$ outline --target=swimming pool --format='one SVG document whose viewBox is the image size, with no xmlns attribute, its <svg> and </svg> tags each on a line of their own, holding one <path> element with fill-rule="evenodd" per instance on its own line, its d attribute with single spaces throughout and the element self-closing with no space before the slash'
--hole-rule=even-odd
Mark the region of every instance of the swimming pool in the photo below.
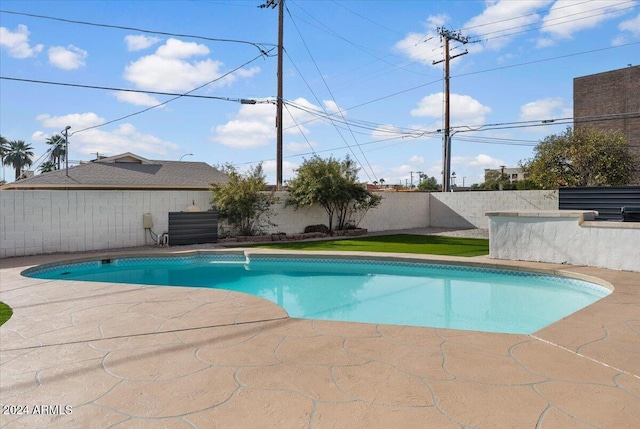
<svg viewBox="0 0 640 429">
<path fill-rule="evenodd" d="M 530 334 L 608 295 L 611 290 L 593 283 L 565 277 L 489 268 L 382 259 L 295 256 L 247 255 L 237 254 L 201 254 L 185 256 L 124 257 L 35 267 L 22 272 L 24 276 L 45 279 L 211 288 L 230 290 L 259 296 L 277 303 L 292 317 L 359 322 L 435 327 L 507 333 Z"/>
</svg>

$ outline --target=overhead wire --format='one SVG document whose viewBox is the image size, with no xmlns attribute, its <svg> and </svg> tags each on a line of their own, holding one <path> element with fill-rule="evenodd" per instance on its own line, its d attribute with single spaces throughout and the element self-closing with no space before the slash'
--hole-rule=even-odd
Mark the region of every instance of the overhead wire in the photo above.
<svg viewBox="0 0 640 429">
<path fill-rule="evenodd" d="M 8 76 L 0 76 L 0 80 L 5 80 L 30 83 L 42 84 L 90 89 L 105 90 L 119 92 L 141 93 L 142 94 L 155 95 L 172 96 L 190 98 L 210 99 L 234 102 L 242 102 L 243 98 L 238 98 L 215 96 L 196 95 L 188 93 L 181 93 L 165 92 L 145 90 L 138 90 L 127 88 L 123 88 L 95 85 L 81 84 L 65 82 L 60 82 L 44 80 L 20 78 Z"/>
<path fill-rule="evenodd" d="M 606 50 L 635 45 L 640 42 L 634 42 L 621 45 L 613 46 L 575 53 L 521 63 L 498 67 L 479 71 L 460 74 L 450 77 L 461 77 L 493 71 L 532 64 L 559 59 L 598 52 Z M 88 25 L 94 25 L 104 27 L 110 27 L 136 31 L 147 32 L 155 34 L 168 35 L 178 37 L 185 37 L 200 38 L 204 40 L 219 41 L 228 41 L 232 42 L 235 40 L 229 39 L 218 39 L 182 34 L 163 32 L 152 32 L 151 30 L 137 29 L 133 27 L 127 27 L 107 25 L 62 19 L 51 17 L 47 17 L 39 15 L 16 13 L 19 14 L 41 18 L 50 19 L 73 23 Z M 206 98 L 237 102 L 242 100 L 225 97 L 206 96 L 189 94 L 189 92 L 182 94 L 163 93 L 146 91 L 141 91 L 94 86 L 93 89 L 104 89 L 118 91 L 126 91 L 147 93 L 150 94 L 175 96 L 177 98 L 183 97 Z M 429 85 L 441 81 L 440 79 L 423 84 L 404 90 L 368 101 L 342 110 L 347 111 L 401 94 Z M 20 80 L 27 82 L 45 83 L 54 84 L 59 84 L 67 86 L 73 86 L 90 88 L 93 86 L 87 85 L 66 84 L 14 78 L 0 77 L 1 79 Z M 252 42 L 242 41 L 234 41 L 251 44 L 259 48 L 262 45 L 266 46 L 271 44 L 257 44 Z M 362 124 L 356 126 L 357 122 L 353 122 L 349 126 L 360 127 L 366 129 Z M 493 23 L 488 23 L 468 28 L 480 27 L 486 25 L 490 25 Z M 343 123 L 347 123 L 347 121 L 343 114 Z M 14 13 L 9 11 L 0 11 L 3 13 Z M 332 116 L 325 112 L 325 117 L 329 117 Z M 140 113 L 135 113 L 126 117 L 129 117 Z M 534 29 L 522 31 L 522 32 L 536 30 Z M 143 111 L 146 111 L 155 107 L 152 107 Z M 494 128 L 497 129 L 507 129 L 505 128 Z M 493 33 L 487 33 L 484 35 L 488 35 Z M 625 2 L 615 4 L 624 4 Z M 589 18 L 588 16 L 581 19 Z M 519 126 L 520 127 L 524 126 L 524 124 Z M 556 123 L 551 125 L 558 125 Z M 591 11 L 598 9 L 592 9 Z M 373 23 L 370 19 L 369 21 Z M 562 6 L 566 7 L 570 6 Z M 495 36 L 499 37 L 503 36 Z"/>
<path fill-rule="evenodd" d="M 294 122 L 296 127 L 299 129 L 300 134 L 301 134 L 311 150 L 314 154 L 315 156 L 315 151 L 309 140 L 299 124 L 298 123 L 294 115 L 290 112 L 287 104 L 283 104 L 285 108 Z"/>
<path fill-rule="evenodd" d="M 147 34 L 154 34 L 166 36 L 190 38 L 215 42 L 224 42 L 250 45 L 258 49 L 262 54 L 266 56 L 267 51 L 264 46 L 276 47 L 277 45 L 270 43 L 261 43 L 235 39 L 214 38 L 196 35 L 160 31 L 144 29 L 136 27 L 125 26 L 109 24 L 90 22 L 50 16 L 35 14 L 4 10 L 0 10 L 0 13 L 50 20 L 74 24 L 116 29 L 139 32 Z"/>
<path fill-rule="evenodd" d="M 623 2 L 612 5 L 580 12 L 573 14 L 556 18 L 549 19 L 548 21 L 561 21 L 547 25 L 543 24 L 538 26 L 538 22 L 505 29 L 496 30 L 492 32 L 482 34 L 474 36 L 482 39 L 492 34 L 501 33 L 510 30 L 512 30 L 523 27 L 533 27 L 531 28 L 504 34 L 499 34 L 489 39 L 495 39 L 503 37 L 507 37 L 532 31 L 541 30 L 572 22 L 596 17 L 619 12 L 623 10 L 632 9 L 636 7 L 635 5 L 620 9 L 610 10 L 595 14 L 573 19 L 566 19 L 567 17 L 592 12 L 595 10 L 605 9 L 618 4 L 624 4 L 629 2 Z"/>
<path fill-rule="evenodd" d="M 160 107 L 190 94 L 213 83 L 222 79 L 238 70 L 262 57 L 262 53 L 252 59 L 237 67 L 225 73 L 218 77 L 182 94 L 177 95 L 170 99 L 158 104 L 113 120 L 108 121 L 102 124 L 96 125 L 79 130 L 72 133 L 70 135 L 107 125 L 116 122 L 141 114 L 153 109 Z"/>
<path fill-rule="evenodd" d="M 488 144 L 515 146 L 536 146 L 539 142 L 531 140 L 521 139 L 511 139 L 496 137 L 468 136 L 460 135 L 461 132 L 484 132 L 486 131 L 564 125 L 574 123 L 582 123 L 599 122 L 603 120 L 616 120 L 640 117 L 640 111 L 627 113 L 597 115 L 580 117 L 569 117 L 520 121 L 495 123 L 482 125 L 464 126 L 457 126 L 452 128 L 459 130 L 454 139 L 465 141 Z M 391 145 L 370 149 L 369 152 L 380 150 L 406 143 L 408 137 L 419 138 L 433 138 L 442 134 L 442 130 L 431 130 L 433 131 L 422 132 L 412 135 L 397 136 L 360 143 L 361 146 L 367 146 L 395 140 L 402 140 Z M 345 149 L 348 146 L 339 146 L 321 150 L 315 150 L 314 153 L 322 153 Z M 303 157 L 311 153 L 299 153 L 301 154 L 290 155 L 284 158 L 292 158 Z M 247 161 L 249 162 L 238 163 L 233 165 L 245 165 L 254 164 L 261 161 Z M 640 147 L 640 145 L 629 144 L 628 147 Z M 460 130 L 466 128 L 469 130 Z"/>
<path fill-rule="evenodd" d="M 313 63 L 331 98 L 335 104 L 338 110 L 338 114 L 344 119 L 344 115 L 336 100 L 321 71 L 310 50 L 289 10 L 285 7 L 294 26 Z M 342 139 L 349 148 L 355 159 L 360 165 L 364 166 L 359 160 L 355 152 L 347 142 L 343 135 L 338 130 L 338 133 Z M 362 149 L 360 148 L 361 153 L 374 178 L 376 177 L 375 173 L 372 167 Z M 370 181 L 374 180 L 365 168 L 364 171 Z M 351 135 L 355 143 L 359 146 L 355 136 L 352 132 Z M 318 100 L 321 108 L 326 111 L 322 103 Z"/>
</svg>

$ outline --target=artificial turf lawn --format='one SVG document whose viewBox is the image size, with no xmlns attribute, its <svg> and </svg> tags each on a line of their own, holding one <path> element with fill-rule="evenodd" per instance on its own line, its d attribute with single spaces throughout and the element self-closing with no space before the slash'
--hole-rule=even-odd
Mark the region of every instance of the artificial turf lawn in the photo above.
<svg viewBox="0 0 640 429">
<path fill-rule="evenodd" d="M 271 244 L 262 244 L 255 247 L 291 250 L 346 251 L 386 252 L 397 253 L 428 254 L 452 256 L 462 256 L 467 257 L 485 255 L 489 253 L 489 240 L 485 239 L 451 237 L 427 235 L 398 234 L 394 235 L 376 236 L 346 239 L 294 242 Z"/>
<path fill-rule="evenodd" d="M 4 324 L 12 315 L 13 313 L 12 309 L 8 305 L 3 302 L 0 302 L 0 326 Z"/>
</svg>

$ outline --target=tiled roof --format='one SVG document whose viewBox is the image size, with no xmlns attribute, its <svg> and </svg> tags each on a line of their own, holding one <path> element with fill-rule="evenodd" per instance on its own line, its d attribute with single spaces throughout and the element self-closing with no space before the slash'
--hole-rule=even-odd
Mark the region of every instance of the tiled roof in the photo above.
<svg viewBox="0 0 640 429">
<path fill-rule="evenodd" d="M 203 162 L 193 162 L 149 160 L 129 153 L 78 165 L 68 169 L 68 177 L 64 168 L 17 181 L 3 186 L 2 189 L 58 189 L 63 188 L 88 189 L 199 189 L 208 190 L 211 183 L 225 183 L 229 180 L 226 174 Z"/>
</svg>

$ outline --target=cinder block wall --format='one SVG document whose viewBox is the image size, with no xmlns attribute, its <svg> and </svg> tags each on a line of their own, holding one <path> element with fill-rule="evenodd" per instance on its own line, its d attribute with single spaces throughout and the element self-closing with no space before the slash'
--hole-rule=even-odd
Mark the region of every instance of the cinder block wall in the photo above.
<svg viewBox="0 0 640 429">
<path fill-rule="evenodd" d="M 373 231 L 419 228 L 429 227 L 429 194 L 420 192 L 382 192 L 378 194 L 384 198 L 378 207 L 367 212 L 361 220 L 358 226 Z M 277 215 L 271 219 L 278 226 L 269 228 L 268 232 L 282 232 L 290 234 L 303 232 L 305 227 L 309 225 L 320 224 L 328 225 L 328 215 L 322 207 L 313 207 L 296 210 L 291 207 L 285 207 L 287 192 L 276 192 L 279 202 L 274 208 Z"/>
<path fill-rule="evenodd" d="M 617 270 L 624 270 L 640 272 L 640 260 L 630 255 L 637 255 L 640 238 L 640 229 L 632 222 L 582 222 L 578 214 L 571 215 L 564 211 L 555 216 L 551 213 L 539 217 L 496 213 L 490 217 L 490 257 L 497 259 L 559 263 L 593 266 Z"/>
<path fill-rule="evenodd" d="M 183 211 L 193 203 L 204 209 L 210 208 L 210 193 L 206 191 L 1 191 L 0 199 L 0 257 L 31 255 L 58 252 L 70 252 L 130 247 L 152 244 L 152 240 L 142 226 L 142 214 L 151 212 L 153 219 L 153 231 L 159 234 L 168 230 L 168 211 Z"/>
<path fill-rule="evenodd" d="M 155 243 L 142 225 L 142 214 L 151 213 L 153 220 L 153 232 L 160 234 L 168 231 L 168 212 L 185 211 L 192 203 L 204 210 L 211 209 L 211 195 L 209 191 L 1 191 L 0 196 L 0 257 L 20 256 L 59 252 L 73 252 L 142 246 Z M 426 227 L 428 223 L 428 193 L 384 193 L 381 206 L 365 215 L 359 225 L 372 231 Z M 280 201 L 274 208 L 277 214 L 271 220 L 278 225 L 270 228 L 267 232 L 301 233 L 308 224 L 328 224 L 328 218 L 321 206 L 296 211 L 290 207 L 284 207 L 287 193 L 277 193 Z"/>
<path fill-rule="evenodd" d="M 548 191 L 532 190 L 530 191 L 482 191 L 435 193 L 430 193 L 429 216 L 429 226 L 434 227 L 474 228 L 489 229 L 488 217 L 484 214 L 492 211 L 511 210 L 558 210 L 558 191 Z"/>
<path fill-rule="evenodd" d="M 193 202 L 203 210 L 211 209 L 210 191 L 0 191 L 0 258 L 58 252 L 70 252 L 132 247 L 155 243 L 142 226 L 142 214 L 152 214 L 154 233 L 160 234 L 168 230 L 168 212 L 186 210 Z M 557 191 L 505 191 L 500 192 L 462 192 L 456 193 L 384 192 L 382 204 L 365 215 L 359 226 L 374 231 L 435 227 L 476 228 L 489 228 L 485 212 L 505 210 L 558 210 Z M 278 225 L 270 228 L 267 232 L 301 233 L 307 225 L 328 224 L 328 218 L 321 206 L 296 211 L 290 207 L 284 207 L 286 193 L 279 193 L 280 201 L 275 208 L 277 215 L 271 220 Z"/>
</svg>

